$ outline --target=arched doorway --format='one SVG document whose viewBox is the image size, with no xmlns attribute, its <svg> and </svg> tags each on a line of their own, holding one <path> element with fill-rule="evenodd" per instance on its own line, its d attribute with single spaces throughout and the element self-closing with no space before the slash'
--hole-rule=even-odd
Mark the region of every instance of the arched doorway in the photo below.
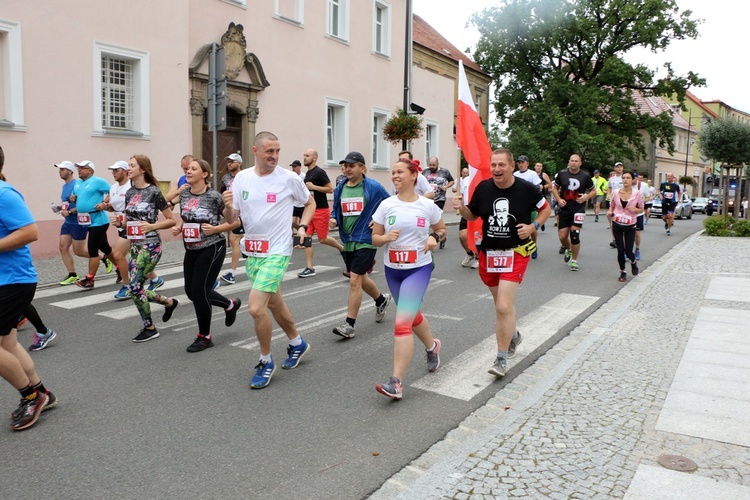
<svg viewBox="0 0 750 500">
<path fill-rule="evenodd" d="M 225 130 L 217 131 L 217 160 L 218 180 L 225 172 L 226 158 L 229 154 L 236 153 L 242 154 L 242 115 L 237 111 L 228 106 L 226 121 L 227 125 Z M 212 161 L 213 143 L 212 144 L 213 132 L 208 130 L 208 125 L 207 108 L 203 113 L 202 142 L 202 158 L 211 165 Z M 243 156 L 243 168 L 248 166 L 248 159 Z"/>
</svg>

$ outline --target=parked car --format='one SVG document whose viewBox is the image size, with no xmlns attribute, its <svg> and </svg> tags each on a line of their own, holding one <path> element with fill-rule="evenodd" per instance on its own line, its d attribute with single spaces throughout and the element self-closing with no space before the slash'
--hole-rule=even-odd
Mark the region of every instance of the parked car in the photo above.
<svg viewBox="0 0 750 500">
<path fill-rule="evenodd" d="M 705 197 L 697 197 L 691 199 L 692 203 L 693 213 L 701 213 L 705 214 L 708 205 L 710 200 Z"/>
<path fill-rule="evenodd" d="M 691 219 L 693 212 L 692 202 L 688 195 L 684 191 L 681 195 L 681 199 L 675 209 L 675 218 L 680 219 L 684 218 Z M 655 198 L 653 201 L 651 212 L 651 217 L 662 217 L 662 203 L 661 199 Z"/>
</svg>

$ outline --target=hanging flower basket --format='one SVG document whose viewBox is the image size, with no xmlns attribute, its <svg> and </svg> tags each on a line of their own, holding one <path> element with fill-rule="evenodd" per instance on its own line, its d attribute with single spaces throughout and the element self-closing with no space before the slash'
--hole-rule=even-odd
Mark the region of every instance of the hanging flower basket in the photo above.
<svg viewBox="0 0 750 500">
<path fill-rule="evenodd" d="M 396 144 L 406 141 L 411 141 L 419 138 L 422 134 L 422 118 L 417 115 L 411 115 L 404 112 L 402 108 L 397 108 L 395 112 L 386 122 L 383 128 L 383 135 L 385 140 L 391 143 Z"/>
</svg>

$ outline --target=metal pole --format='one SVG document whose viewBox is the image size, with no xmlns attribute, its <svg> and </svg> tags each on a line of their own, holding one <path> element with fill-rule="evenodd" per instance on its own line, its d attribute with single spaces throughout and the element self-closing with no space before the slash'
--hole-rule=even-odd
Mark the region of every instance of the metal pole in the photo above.
<svg viewBox="0 0 750 500">
<path fill-rule="evenodd" d="M 404 78 L 403 109 L 404 113 L 408 113 L 409 106 L 411 58 L 412 50 L 412 35 L 411 31 L 412 25 L 412 4 L 411 0 L 406 0 L 405 46 L 404 73 Z M 407 141 L 402 140 L 402 150 L 407 150 Z"/>
<path fill-rule="evenodd" d="M 690 143 L 690 131 L 692 115 L 692 109 L 690 109 L 689 112 L 688 126 L 687 133 L 687 148 L 685 164 L 685 168 L 684 177 L 688 176 L 687 175 L 688 167 L 688 162 L 691 150 Z"/>
</svg>

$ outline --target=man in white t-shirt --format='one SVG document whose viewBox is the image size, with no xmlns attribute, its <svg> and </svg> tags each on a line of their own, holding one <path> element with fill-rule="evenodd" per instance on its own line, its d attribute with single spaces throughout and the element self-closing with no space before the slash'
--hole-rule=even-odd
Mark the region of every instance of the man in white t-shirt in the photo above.
<svg viewBox="0 0 750 500">
<path fill-rule="evenodd" d="M 529 170 L 529 161 L 528 157 L 524 155 L 520 155 L 516 162 L 518 169 L 514 172 L 514 176 L 525 180 L 531 183 L 542 191 L 542 180 L 536 172 L 536 171 Z M 537 242 L 537 233 L 536 231 L 531 234 L 532 241 Z M 537 249 L 532 252 L 532 259 L 536 259 L 538 255 Z M 532 213 L 532 217 L 535 217 L 536 213 Z"/>
<path fill-rule="evenodd" d="M 260 346 L 261 355 L 250 383 L 250 388 L 259 389 L 268 386 L 276 367 L 271 354 L 272 323 L 268 310 L 289 339 L 288 357 L 282 364 L 283 369 L 292 369 L 297 367 L 301 359 L 311 348 L 298 334 L 292 314 L 283 299 L 279 290 L 293 250 L 293 245 L 288 232 L 288 226 L 295 204 L 305 204 L 297 234 L 304 241 L 307 225 L 312 220 L 316 205 L 309 191 L 294 173 L 278 166 L 280 143 L 274 134 L 264 131 L 256 135 L 252 149 L 255 156 L 255 167 L 238 172 L 231 187 L 223 194 L 225 205 L 224 216 L 230 224 L 240 217 L 245 231 L 240 244 L 241 252 L 246 255 L 245 270 L 252 287 L 248 299 L 249 309 Z"/>
<path fill-rule="evenodd" d="M 641 259 L 640 248 L 641 241 L 646 219 L 645 210 L 643 212 L 639 213 L 636 222 L 635 249 L 635 260 L 637 261 Z M 641 194 L 644 201 L 644 204 L 648 202 L 650 194 L 650 187 L 646 181 L 642 178 L 641 178 L 637 172 L 633 172 L 633 184 L 632 188 L 634 191 L 638 190 Z"/>
<path fill-rule="evenodd" d="M 623 185 L 622 182 L 623 164 L 620 162 L 616 162 L 614 166 L 614 175 L 611 175 L 608 181 L 607 199 L 611 200 L 614 191 L 621 189 Z M 611 248 L 616 248 L 616 246 L 612 224 L 611 216 L 607 215 L 612 238 L 610 245 Z"/>
<path fill-rule="evenodd" d="M 293 230 L 297 230 L 299 226 L 301 216 L 303 212 L 304 208 L 304 204 L 295 204 L 293 212 L 292 226 Z M 294 160 L 290 165 L 292 172 L 296 174 L 300 179 L 303 184 L 305 183 L 305 174 L 301 172 L 302 164 L 299 160 Z"/>
<path fill-rule="evenodd" d="M 417 178 L 417 183 L 415 186 L 415 191 L 418 195 L 423 196 L 429 199 L 434 199 L 435 195 L 431 185 L 423 175 L 419 175 Z M 413 161 L 413 156 L 411 152 L 405 150 L 400 152 L 398 156 L 399 160 L 404 159 L 408 159 Z M 396 194 L 395 187 L 393 189 L 393 193 Z M 418 165 L 419 171 L 423 170 Z"/>
</svg>

